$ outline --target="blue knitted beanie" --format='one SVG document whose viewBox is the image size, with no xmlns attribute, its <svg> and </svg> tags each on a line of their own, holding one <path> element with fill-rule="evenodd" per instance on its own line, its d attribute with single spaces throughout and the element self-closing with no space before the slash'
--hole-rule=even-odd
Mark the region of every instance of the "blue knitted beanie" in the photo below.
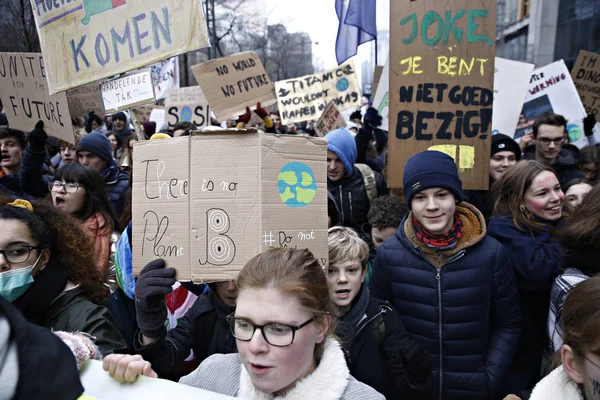
<svg viewBox="0 0 600 400">
<path fill-rule="evenodd" d="M 328 133 L 325 137 L 328 141 L 328 150 L 336 154 L 342 162 L 344 166 L 346 176 L 351 176 L 353 173 L 353 168 L 357 158 L 357 151 L 355 139 L 349 131 L 344 128 L 340 128 Z"/>
<path fill-rule="evenodd" d="M 92 153 L 96 155 L 103 160 L 107 162 L 108 167 L 112 166 L 114 162 L 113 160 L 112 149 L 109 139 L 103 134 L 98 132 L 93 132 L 83 137 L 78 143 L 77 148 L 77 152 L 86 151 Z"/>
<path fill-rule="evenodd" d="M 414 196 L 418 193 L 426 189 L 433 188 L 443 188 L 449 190 L 454 196 L 457 202 L 461 202 L 463 198 L 462 185 L 455 162 L 451 157 L 444 153 L 437 151 L 425 151 L 415 155 L 408 160 L 404 169 L 403 184 L 403 188 L 408 208 L 411 209 L 411 203 Z"/>
</svg>

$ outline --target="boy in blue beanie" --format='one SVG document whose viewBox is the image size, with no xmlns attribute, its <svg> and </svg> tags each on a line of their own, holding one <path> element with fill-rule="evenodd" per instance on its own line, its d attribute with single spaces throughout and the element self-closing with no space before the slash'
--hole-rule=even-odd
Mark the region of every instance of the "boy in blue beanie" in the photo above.
<svg viewBox="0 0 600 400">
<path fill-rule="evenodd" d="M 512 265 L 506 252 L 496 240 L 487 236 L 485 218 L 475 207 L 463 201 L 462 185 L 454 160 L 442 152 L 426 151 L 409 158 L 404 170 L 403 188 L 410 213 L 403 219 L 395 236 L 383 243 L 377 253 L 370 283 L 371 292 L 374 297 L 390 301 L 399 314 L 408 332 L 429 351 L 432 357 L 434 381 L 437 385 L 437 397 L 450 400 L 495 398 L 500 395 L 514 357 L 520 334 L 520 317 L 519 302 Z"/>
<path fill-rule="evenodd" d="M 388 194 L 386 184 L 382 175 L 363 164 L 355 164 L 357 156 L 357 150 L 354 137 L 348 130 L 341 128 L 328 133 L 325 137 L 328 141 L 327 161 L 328 189 L 338 206 L 341 214 L 341 225 L 349 227 L 360 233 L 362 239 L 370 243 L 370 227 L 368 223 L 367 214 L 370 207 L 370 201 L 379 196 Z"/>
</svg>

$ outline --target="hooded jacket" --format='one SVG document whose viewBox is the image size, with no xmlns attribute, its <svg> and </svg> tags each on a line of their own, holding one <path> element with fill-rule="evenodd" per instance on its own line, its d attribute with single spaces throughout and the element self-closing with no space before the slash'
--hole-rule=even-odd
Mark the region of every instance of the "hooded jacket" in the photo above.
<svg viewBox="0 0 600 400">
<path fill-rule="evenodd" d="M 328 191 L 327 193 L 328 197 L 328 215 L 331 219 L 331 226 L 337 226 L 341 224 L 340 212 L 335 199 L 332 194 Z"/>
<path fill-rule="evenodd" d="M 562 148 L 557 157 L 555 163 L 551 166 L 557 175 L 560 184 L 564 187 L 571 180 L 579 178 L 584 178 L 583 174 L 578 170 L 579 154 L 580 154 L 579 150 L 576 146 L 569 144 L 565 144 Z M 529 146 L 525 151 L 522 158 L 529 160 L 535 160 L 536 152 L 536 146 Z"/>
<path fill-rule="evenodd" d="M 282 396 L 277 396 L 277 400 L 303 400 L 307 399 L 330 400 L 384 400 L 383 396 L 368 386 L 359 382 L 351 376 L 345 362 L 344 355 L 338 342 L 333 339 L 328 339 L 325 346 L 323 357 L 313 372 L 296 383 L 294 387 Z M 249 400 L 273 400 L 274 396 L 260 391 L 253 386 L 251 379 L 238 354 L 229 354 L 225 355 L 214 355 L 205 360 L 193 373 L 180 379 L 180 383 L 222 394 Z"/>
<path fill-rule="evenodd" d="M 530 231 L 522 232 L 515 227 L 512 217 L 506 216 L 496 216 L 491 219 L 488 227 L 490 235 L 500 242 L 511 259 L 513 264 L 519 293 L 521 311 L 523 318 L 523 330 L 508 384 L 513 393 L 520 394 L 532 389 L 533 385 L 539 380 L 543 352 L 547 340 L 546 329 L 550 299 L 550 292 L 552 284 L 564 264 L 564 250 L 558 241 L 553 238 L 552 230 L 556 224 L 548 222 L 543 231 Z"/>
<path fill-rule="evenodd" d="M 487 235 L 484 218 L 479 211 L 463 201 L 457 208 L 463 222 L 464 232 L 455 248 L 441 251 L 428 248 L 416 238 L 412 221 L 412 212 L 405 218 L 395 236 L 386 241 L 378 250 L 371 279 L 372 296 L 390 301 L 399 314 L 408 332 L 432 354 L 434 383 L 437 387 L 436 399 L 491 399 L 501 391 L 515 352 L 520 333 L 519 322 L 519 303 L 512 266 L 506 252 L 498 242 Z"/>
<path fill-rule="evenodd" d="M 354 166 L 357 155 L 356 143 L 350 133 L 344 129 L 338 129 L 327 134 L 328 144 L 328 150 L 334 152 L 340 159 L 344 165 L 345 175 L 339 180 L 334 182 L 328 179 L 328 191 L 333 195 L 341 214 L 341 223 L 342 225 L 353 229 L 360 233 L 362 237 L 370 241 L 370 227 L 368 223 L 367 214 L 370 207 L 370 202 L 366 190 L 363 176 L 359 170 Z M 385 181 L 382 175 L 373 170 L 378 196 L 386 195 L 388 192 Z"/>
<path fill-rule="evenodd" d="M 218 353 L 237 353 L 235 338 L 231 335 L 228 322 L 226 317 L 236 309 L 223 303 L 212 290 L 198 297 L 194 304 L 180 320 L 175 328 L 168 331 L 166 336 L 147 346 L 142 346 L 139 340 L 140 332 L 136 332 L 134 343 L 136 353 L 142 355 L 144 359 L 150 362 L 157 373 L 161 377 L 173 379 L 181 375 L 179 368 L 181 364 L 189 355 L 192 349 L 197 363 L 201 363 L 209 356 Z"/>
<path fill-rule="evenodd" d="M 58 399 L 73 400 L 78 399 L 83 392 L 75 359 L 69 348 L 56 336 L 47 329 L 27 322 L 12 304 L 0 296 L 0 398 L 9 398 L 15 400 Z"/>
</svg>

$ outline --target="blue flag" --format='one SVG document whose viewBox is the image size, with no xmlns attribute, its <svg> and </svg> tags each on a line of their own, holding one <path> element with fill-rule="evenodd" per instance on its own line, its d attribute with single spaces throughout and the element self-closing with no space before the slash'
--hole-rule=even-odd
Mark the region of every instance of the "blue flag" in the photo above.
<svg viewBox="0 0 600 400">
<path fill-rule="evenodd" d="M 335 5 L 339 23 L 338 32 L 336 42 L 336 56 L 338 65 L 342 63 L 352 56 L 356 55 L 358 46 L 366 42 L 374 40 L 377 34 L 376 19 L 376 0 L 337 0 Z"/>
</svg>

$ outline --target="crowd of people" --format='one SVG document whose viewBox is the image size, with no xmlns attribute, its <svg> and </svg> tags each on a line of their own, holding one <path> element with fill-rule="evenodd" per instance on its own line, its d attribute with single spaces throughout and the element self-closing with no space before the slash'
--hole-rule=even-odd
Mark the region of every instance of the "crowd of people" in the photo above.
<svg viewBox="0 0 600 400">
<path fill-rule="evenodd" d="M 84 392 L 77 372 L 88 359 L 103 360 L 104 369 L 118 382 L 135 382 L 140 375 L 162 378 L 231 396 L 252 399 L 600 399 L 600 275 L 600 172 L 600 155 L 592 130 L 596 120 L 586 119 L 585 132 L 589 145 L 580 150 L 569 142 L 565 118 L 548 112 L 535 120 L 532 133 L 518 143 L 508 133 L 493 135 L 489 160 L 489 190 L 464 190 L 454 158 L 439 151 L 424 151 L 405 160 L 402 189 L 387 189 L 387 132 L 380 129 L 382 117 L 371 107 L 363 115 L 355 113 L 349 126 L 327 133 L 327 164 L 329 265 L 324 269 L 307 249 L 270 249 L 250 259 L 235 280 L 202 284 L 176 281 L 176 271 L 160 258 L 147 264 L 136 278 L 132 272 L 131 174 L 135 155 L 133 143 L 141 137 L 152 140 L 190 135 L 197 126 L 185 121 L 168 130 L 145 121 L 142 132 L 135 132 L 125 112 L 104 119 L 91 112 L 82 124 L 74 121 L 74 144 L 48 137 L 41 122 L 28 134 L 12 128 L 4 115 L 0 118 L 0 399 L 77 398 Z M 315 135 L 310 123 L 283 126 L 277 112 L 258 106 L 225 125 L 240 128 L 254 125 L 252 112 L 263 122 L 256 127 L 268 133 Z"/>
</svg>

